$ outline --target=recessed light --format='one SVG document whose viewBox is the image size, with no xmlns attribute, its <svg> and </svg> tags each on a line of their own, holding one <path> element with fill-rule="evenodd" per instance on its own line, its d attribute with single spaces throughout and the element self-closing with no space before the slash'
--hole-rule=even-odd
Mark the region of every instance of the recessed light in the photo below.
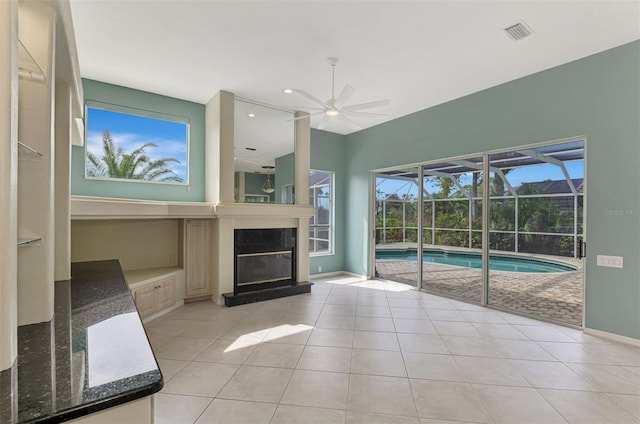
<svg viewBox="0 0 640 424">
<path fill-rule="evenodd" d="M 248 117 L 252 118 L 256 117 L 255 113 L 248 113 L 247 117 L 248 115 Z"/>
<path fill-rule="evenodd" d="M 287 88 L 282 91 L 286 94 L 292 94 L 293 92 L 293 90 L 289 88 Z"/>
<path fill-rule="evenodd" d="M 245 150 L 251 151 L 255 151 L 258 149 L 250 147 L 246 147 Z"/>
</svg>

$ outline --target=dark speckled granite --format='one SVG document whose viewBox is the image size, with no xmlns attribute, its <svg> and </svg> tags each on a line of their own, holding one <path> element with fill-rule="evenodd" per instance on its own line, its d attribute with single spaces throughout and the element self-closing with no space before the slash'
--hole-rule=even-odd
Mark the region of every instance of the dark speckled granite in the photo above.
<svg viewBox="0 0 640 424">
<path fill-rule="evenodd" d="M 72 263 L 72 280 L 55 283 L 55 318 L 50 322 L 18 327 L 18 358 L 13 368 L 0 373 L 0 423 L 56 423 L 79 417 L 153 394 L 163 387 L 163 378 L 152 351 L 118 261 Z"/>
</svg>

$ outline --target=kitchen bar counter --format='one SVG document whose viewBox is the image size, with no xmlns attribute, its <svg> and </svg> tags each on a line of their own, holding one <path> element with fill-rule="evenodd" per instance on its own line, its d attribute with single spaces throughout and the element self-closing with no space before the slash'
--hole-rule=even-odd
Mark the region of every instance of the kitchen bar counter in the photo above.
<svg viewBox="0 0 640 424">
<path fill-rule="evenodd" d="M 53 321 L 18 327 L 18 358 L 12 369 L 0 372 L 0 423 L 53 422 L 66 421 L 149 396 L 163 388 L 163 379 L 118 261 L 72 263 L 72 280 L 55 283 L 55 312 Z"/>
</svg>

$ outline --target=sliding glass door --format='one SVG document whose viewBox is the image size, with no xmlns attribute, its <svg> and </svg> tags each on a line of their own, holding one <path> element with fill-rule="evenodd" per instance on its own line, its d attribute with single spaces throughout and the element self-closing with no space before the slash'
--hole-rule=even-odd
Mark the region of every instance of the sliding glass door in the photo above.
<svg viewBox="0 0 640 424">
<path fill-rule="evenodd" d="M 423 258 L 422 285 L 425 289 L 445 295 L 481 303 L 483 285 L 482 280 L 482 201 L 483 157 L 468 158 L 428 164 L 422 166 L 423 212 L 422 217 L 423 239 Z"/>
</svg>

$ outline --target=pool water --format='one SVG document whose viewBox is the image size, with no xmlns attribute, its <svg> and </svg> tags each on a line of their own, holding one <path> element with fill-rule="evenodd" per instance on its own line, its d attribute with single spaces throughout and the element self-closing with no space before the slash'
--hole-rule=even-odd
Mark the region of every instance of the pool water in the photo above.
<svg viewBox="0 0 640 424">
<path fill-rule="evenodd" d="M 514 257 L 490 255 L 489 270 L 516 272 L 538 273 L 561 272 L 574 271 L 577 269 L 571 266 L 534 258 L 518 258 Z M 469 268 L 482 268 L 482 259 L 480 254 L 459 253 L 434 251 L 423 251 L 423 262 L 429 262 Z M 413 250 L 376 250 L 376 259 L 392 259 L 399 260 L 416 261 L 417 257 L 415 249 Z"/>
</svg>

